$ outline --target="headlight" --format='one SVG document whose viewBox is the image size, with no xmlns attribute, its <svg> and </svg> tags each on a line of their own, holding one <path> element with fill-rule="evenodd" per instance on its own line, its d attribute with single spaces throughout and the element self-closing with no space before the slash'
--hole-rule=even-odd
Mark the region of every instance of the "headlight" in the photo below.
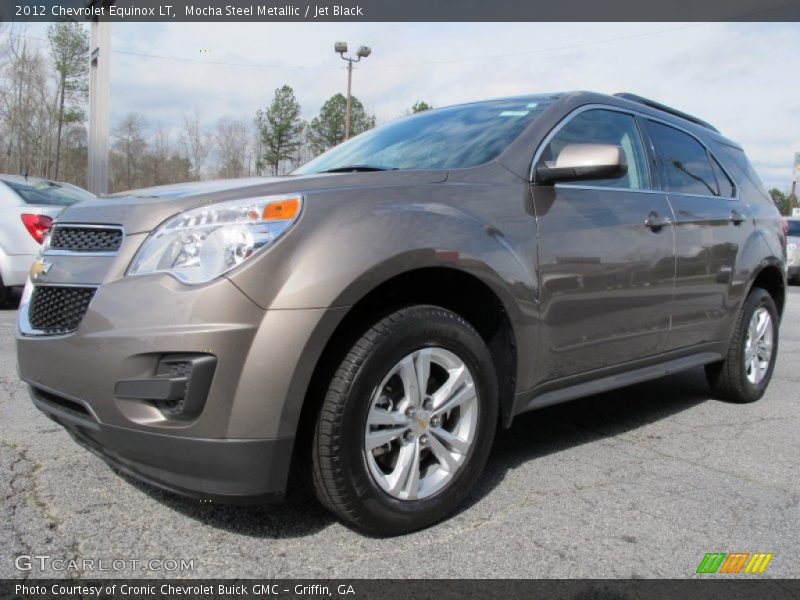
<svg viewBox="0 0 800 600">
<path fill-rule="evenodd" d="M 787 251 L 793 252 L 797 250 L 798 248 L 798 244 L 796 243 L 788 243 L 787 246 Z"/>
<path fill-rule="evenodd" d="M 297 221 L 302 208 L 303 198 L 299 195 L 286 195 L 246 199 L 208 205 L 181 213 L 167 221 L 154 231 L 140 248 L 130 266 L 127 274 L 131 276 L 155 273 L 167 273 L 187 284 L 198 284 L 208 282 L 242 263 L 260 249 L 270 245 L 289 229 Z"/>
</svg>

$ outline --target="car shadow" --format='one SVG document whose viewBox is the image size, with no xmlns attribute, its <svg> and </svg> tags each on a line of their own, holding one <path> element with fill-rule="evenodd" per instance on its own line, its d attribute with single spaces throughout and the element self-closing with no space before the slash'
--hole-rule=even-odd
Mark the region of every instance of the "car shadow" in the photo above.
<svg viewBox="0 0 800 600">
<path fill-rule="evenodd" d="M 524 414 L 516 418 L 511 428 L 499 431 L 483 474 L 459 512 L 466 510 L 489 494 L 504 480 L 506 473 L 529 461 L 578 446 L 621 434 L 669 417 L 709 400 L 711 396 L 701 368 L 670 376 L 658 381 L 644 383 Z M 302 537 L 314 534 L 333 524 L 335 520 L 316 500 L 308 484 L 291 486 L 283 503 L 251 507 L 204 504 L 158 489 L 120 473 L 126 481 L 167 507 L 206 525 L 249 537 L 280 539 Z"/>
<path fill-rule="evenodd" d="M 203 524 L 235 534 L 249 537 L 279 539 L 299 538 L 315 534 L 335 522 L 335 518 L 318 503 L 311 490 L 289 489 L 285 498 L 281 503 L 268 504 L 256 506 L 244 506 L 208 504 L 160 489 L 132 477 L 125 473 L 114 470 L 117 474 L 131 485 L 165 506 Z"/>
<path fill-rule="evenodd" d="M 510 430 L 498 430 L 493 449 L 481 478 L 462 507 L 463 511 L 482 499 L 501 483 L 508 472 L 525 463 L 584 444 L 619 435 L 667 418 L 707 401 L 714 400 L 705 378 L 704 369 L 700 367 L 652 381 L 594 395 L 516 416 Z"/>
</svg>

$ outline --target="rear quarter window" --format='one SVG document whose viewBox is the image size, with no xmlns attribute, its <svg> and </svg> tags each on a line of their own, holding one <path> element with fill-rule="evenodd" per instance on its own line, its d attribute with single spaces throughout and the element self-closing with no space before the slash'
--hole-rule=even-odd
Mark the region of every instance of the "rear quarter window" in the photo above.
<svg viewBox="0 0 800 600">
<path fill-rule="evenodd" d="M 725 157 L 731 161 L 736 168 L 761 194 L 765 199 L 770 197 L 763 183 L 745 154 L 741 149 L 725 144 L 720 144 L 719 146 Z"/>
</svg>

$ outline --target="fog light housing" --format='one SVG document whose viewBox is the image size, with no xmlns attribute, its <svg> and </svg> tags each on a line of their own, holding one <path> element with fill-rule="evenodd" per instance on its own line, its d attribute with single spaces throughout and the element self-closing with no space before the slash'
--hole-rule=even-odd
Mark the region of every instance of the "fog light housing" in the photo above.
<svg viewBox="0 0 800 600">
<path fill-rule="evenodd" d="M 215 356 L 203 354 L 198 355 L 172 354 L 164 356 L 160 359 L 154 376 L 142 379 L 118 381 L 115 386 L 114 395 L 120 398 L 143 400 L 152 402 L 167 418 L 184 420 L 196 418 L 204 408 L 216 368 L 217 360 Z"/>
</svg>

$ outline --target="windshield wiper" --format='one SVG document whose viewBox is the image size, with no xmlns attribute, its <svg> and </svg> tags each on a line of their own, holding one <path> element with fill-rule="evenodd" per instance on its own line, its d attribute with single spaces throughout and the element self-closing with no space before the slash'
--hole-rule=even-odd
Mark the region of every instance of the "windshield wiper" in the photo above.
<svg viewBox="0 0 800 600">
<path fill-rule="evenodd" d="M 322 173 L 331 173 L 354 172 L 363 172 L 380 171 L 399 170 L 395 167 L 389 167 L 374 165 L 348 165 L 350 166 L 336 167 L 322 171 Z"/>
</svg>

